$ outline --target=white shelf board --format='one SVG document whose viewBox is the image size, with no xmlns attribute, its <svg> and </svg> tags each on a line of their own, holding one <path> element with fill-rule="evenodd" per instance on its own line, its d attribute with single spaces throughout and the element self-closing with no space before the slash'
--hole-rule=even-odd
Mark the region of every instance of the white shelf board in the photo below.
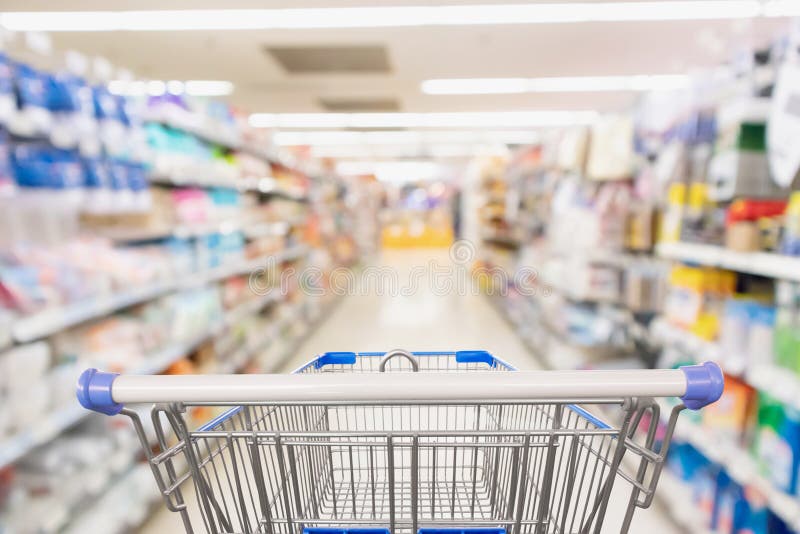
<svg viewBox="0 0 800 534">
<path fill-rule="evenodd" d="M 738 252 L 718 246 L 687 243 L 662 243 L 657 246 L 656 251 L 658 256 L 667 259 L 717 267 L 738 272 L 791 281 L 800 281 L 800 257 L 795 257 L 765 252 Z"/>
</svg>

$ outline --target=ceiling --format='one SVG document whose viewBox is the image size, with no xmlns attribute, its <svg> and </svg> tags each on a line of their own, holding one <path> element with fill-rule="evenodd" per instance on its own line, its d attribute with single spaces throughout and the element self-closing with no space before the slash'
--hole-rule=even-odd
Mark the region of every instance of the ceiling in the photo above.
<svg viewBox="0 0 800 534">
<path fill-rule="evenodd" d="M 636 93 L 563 93 L 443 96 L 421 94 L 419 83 L 429 78 L 532 77 L 685 73 L 692 70 L 724 63 L 738 52 L 773 41 L 788 25 L 781 19 L 760 20 L 599 23 L 360 29 L 316 29 L 251 31 L 115 32 L 53 33 L 53 45 L 59 49 L 76 49 L 89 55 L 102 55 L 119 67 L 126 67 L 140 77 L 156 79 L 225 79 L 235 83 L 235 92 L 228 98 L 233 104 L 252 112 L 326 112 L 325 101 L 394 101 L 401 112 L 595 109 L 601 111 L 625 109 L 635 101 Z M 2 11 L 197 9 L 362 6 L 370 3 L 350 0 L 258 1 L 130 1 L 2 0 Z M 288 73 L 276 57 L 264 51 L 268 47 L 285 49 L 305 46 L 372 47 L 385 48 L 388 73 Z M 455 0 L 432 2 L 392 0 L 382 5 L 470 4 Z"/>
</svg>

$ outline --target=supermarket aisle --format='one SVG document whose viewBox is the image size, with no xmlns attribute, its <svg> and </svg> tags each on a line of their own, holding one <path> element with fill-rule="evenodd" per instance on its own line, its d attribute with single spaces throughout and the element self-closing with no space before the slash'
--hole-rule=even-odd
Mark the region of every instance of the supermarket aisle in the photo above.
<svg viewBox="0 0 800 534">
<path fill-rule="evenodd" d="M 316 333 L 312 334 L 300 348 L 294 358 L 283 366 L 282 372 L 289 372 L 318 353 L 337 350 L 358 351 L 376 351 L 400 348 L 408 350 L 439 350 L 484 349 L 525 369 L 538 368 L 536 361 L 499 314 L 494 311 L 485 296 L 466 294 L 460 295 L 453 291 L 434 291 L 427 277 L 420 281 L 417 290 L 408 296 L 379 295 L 373 290 L 376 284 L 367 276 L 361 276 L 367 279 L 366 289 L 344 299 Z M 414 276 L 412 270 L 435 265 L 437 271 L 452 267 L 447 250 L 386 250 L 377 265 L 383 273 L 387 267 L 396 273 L 400 289 L 404 288 Z"/>
<path fill-rule="evenodd" d="M 420 283 L 418 291 L 406 296 L 379 295 L 374 292 L 366 292 L 348 296 L 335 308 L 332 314 L 301 346 L 294 357 L 283 364 L 279 372 L 289 372 L 321 352 L 338 350 L 355 351 L 387 350 L 397 348 L 412 350 L 436 350 L 485 349 L 523 369 L 537 369 L 537 362 L 504 320 L 493 308 L 485 296 L 450 292 L 441 295 L 426 283 Z M 447 251 L 386 251 L 378 265 L 396 270 L 401 288 L 415 266 L 425 266 L 434 261 L 440 267 L 449 264 Z M 656 505 L 650 509 L 638 511 L 630 532 L 643 532 L 647 529 L 660 534 L 674 534 L 679 532 Z M 162 534 L 180 532 L 181 526 L 174 515 L 161 511 L 141 531 L 147 534 Z M 628 495 L 620 493 L 617 498 L 613 498 L 608 514 L 622 513 L 615 506 L 625 506 Z"/>
</svg>

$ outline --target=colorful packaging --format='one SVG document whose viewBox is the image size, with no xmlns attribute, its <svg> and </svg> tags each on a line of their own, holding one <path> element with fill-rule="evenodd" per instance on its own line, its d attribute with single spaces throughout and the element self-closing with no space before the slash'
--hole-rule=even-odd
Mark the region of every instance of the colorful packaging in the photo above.
<svg viewBox="0 0 800 534">
<path fill-rule="evenodd" d="M 720 438 L 737 442 L 742 442 L 745 430 L 750 427 L 755 408 L 756 392 L 752 387 L 734 377 L 726 376 L 725 390 L 719 401 L 702 409 L 703 425 L 714 430 L 714 435 Z"/>
<path fill-rule="evenodd" d="M 800 191 L 796 191 L 791 194 L 786 210 L 784 218 L 784 232 L 780 250 L 784 254 L 795 255 L 800 255 Z"/>
<path fill-rule="evenodd" d="M 795 282 L 779 281 L 775 285 L 776 307 L 774 337 L 774 358 L 776 363 L 783 368 L 791 370 L 797 373 L 800 369 L 800 289 Z"/>
<path fill-rule="evenodd" d="M 761 393 L 758 398 L 758 408 L 757 425 L 753 448 L 760 470 L 775 486 L 788 493 L 795 494 L 798 490 L 798 472 L 800 468 L 800 413 L 796 410 L 786 407 L 765 393 Z"/>
</svg>

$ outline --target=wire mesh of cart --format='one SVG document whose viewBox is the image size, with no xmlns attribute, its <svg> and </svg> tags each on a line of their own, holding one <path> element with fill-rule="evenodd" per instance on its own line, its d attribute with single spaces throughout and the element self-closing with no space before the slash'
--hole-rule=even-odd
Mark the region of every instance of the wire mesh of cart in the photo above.
<svg viewBox="0 0 800 534">
<path fill-rule="evenodd" d="M 413 352 L 397 350 L 384 353 L 331 352 L 319 356 L 290 375 L 121 376 L 89 369 L 78 383 L 78 398 L 85 407 L 111 415 L 121 413 L 132 419 L 167 509 L 180 515 L 187 532 L 303 534 L 515 534 L 628 532 L 635 509 L 650 506 L 680 410 L 698 409 L 720 398 L 724 375 L 713 362 L 671 370 L 579 371 L 515 371 L 513 367 L 485 351 Z M 664 433 L 656 434 L 660 409 L 653 397 L 676 396 L 684 401 L 672 410 Z M 151 417 L 157 446 L 153 446 L 136 411 L 123 404 L 153 402 Z M 213 407 L 220 415 L 194 428 L 189 415 L 199 407 Z M 607 514 L 612 494 L 617 501 L 621 490 L 626 502 L 621 514 Z M 606 423 L 591 413 L 600 411 L 613 423 Z"/>
</svg>

